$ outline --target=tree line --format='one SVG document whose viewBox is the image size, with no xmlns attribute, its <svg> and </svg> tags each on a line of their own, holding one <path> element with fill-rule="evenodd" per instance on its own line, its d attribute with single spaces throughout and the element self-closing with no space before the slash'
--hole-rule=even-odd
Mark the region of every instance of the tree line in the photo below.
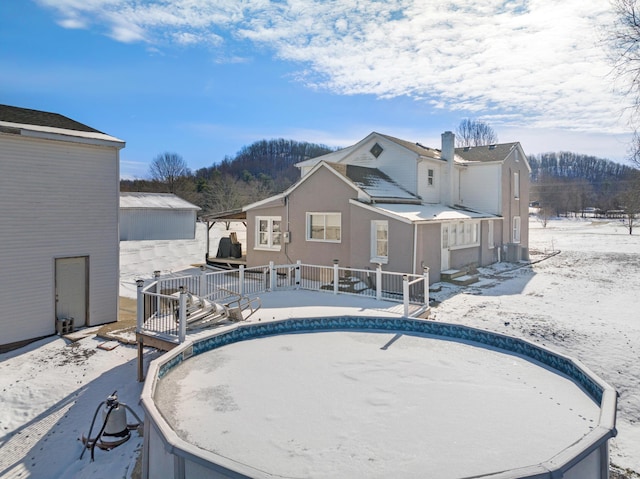
<svg viewBox="0 0 640 479">
<path fill-rule="evenodd" d="M 327 146 L 313 143 L 284 139 L 271 140 L 260 140 L 242 148 L 235 156 L 227 156 L 219 163 L 192 172 L 182 157 L 176 153 L 166 152 L 155 157 L 150 166 L 150 179 L 121 180 L 120 191 L 159 192 L 173 193 L 201 208 L 203 214 L 230 211 L 283 191 L 294 183 L 301 176 L 294 164 L 329 153 L 336 150 Z"/>
<path fill-rule="evenodd" d="M 631 233 L 637 216 L 640 212 L 640 178 L 638 170 L 606 159 L 568 152 L 541 154 L 527 157 L 531 167 L 531 189 L 530 198 L 539 208 L 539 216 L 545 225 L 549 216 L 567 216 L 574 214 L 585 216 L 587 212 L 591 215 L 614 216 L 624 220 Z"/>
</svg>

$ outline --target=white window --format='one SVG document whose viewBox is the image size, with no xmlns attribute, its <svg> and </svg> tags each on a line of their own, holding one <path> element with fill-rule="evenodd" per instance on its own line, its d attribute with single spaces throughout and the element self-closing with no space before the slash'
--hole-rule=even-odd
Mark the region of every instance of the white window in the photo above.
<svg viewBox="0 0 640 479">
<path fill-rule="evenodd" d="M 279 251 L 281 248 L 282 237 L 281 222 L 281 217 L 256 217 L 256 232 L 255 249 L 266 250 L 272 250 Z"/>
<path fill-rule="evenodd" d="M 443 248 L 448 246 L 453 249 L 475 246 L 479 245 L 479 222 L 475 221 L 460 221 L 462 222 L 451 223 L 442 230 L 442 236 Z"/>
<path fill-rule="evenodd" d="M 495 245 L 494 240 L 494 221 L 489 220 L 488 223 L 488 236 L 487 243 L 489 248 L 494 248 Z"/>
<path fill-rule="evenodd" d="M 512 242 L 514 243 L 518 243 L 520 242 L 520 238 L 521 220 L 519 216 L 514 216 L 513 219 L 513 229 Z"/>
<path fill-rule="evenodd" d="M 388 221 L 378 220 L 371 221 L 371 262 L 385 264 L 388 262 Z"/>
<path fill-rule="evenodd" d="M 341 241 L 341 213 L 313 213 L 307 213 L 307 238 L 306 236 L 307 241 L 314 241 L 337 242 Z"/>
<path fill-rule="evenodd" d="M 427 182 L 428 186 L 433 186 L 434 184 L 434 169 L 428 169 L 427 176 Z"/>
<path fill-rule="evenodd" d="M 519 172 L 514 172 L 513 178 L 514 180 L 514 197 L 515 199 L 519 199 L 520 195 L 520 185 L 519 176 L 520 178 Z"/>
</svg>

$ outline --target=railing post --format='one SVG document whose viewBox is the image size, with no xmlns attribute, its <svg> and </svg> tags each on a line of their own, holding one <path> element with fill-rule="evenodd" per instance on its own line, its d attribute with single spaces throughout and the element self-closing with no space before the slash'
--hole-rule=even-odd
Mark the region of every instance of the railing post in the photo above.
<svg viewBox="0 0 640 479">
<path fill-rule="evenodd" d="M 161 293 L 161 289 L 160 278 L 161 271 L 157 270 L 156 270 L 152 273 L 154 274 L 155 286 L 155 293 L 159 294 Z M 155 296 L 155 312 L 160 312 L 160 300 L 159 296 Z"/>
<path fill-rule="evenodd" d="M 379 302 L 382 298 L 382 265 L 378 262 L 376 269 L 376 298 Z"/>
<path fill-rule="evenodd" d="M 245 272 L 245 266 L 243 265 L 239 265 L 239 294 L 240 296 L 244 296 L 245 292 L 245 286 L 244 282 Z"/>
<path fill-rule="evenodd" d="M 180 286 L 180 292 L 179 307 L 180 307 L 178 316 L 180 322 L 178 326 L 178 341 L 181 345 L 184 341 L 187 335 L 187 296 L 185 291 L 184 286 Z"/>
<path fill-rule="evenodd" d="M 409 314 L 409 284 L 408 277 L 405 273 L 402 277 L 403 281 L 403 298 L 404 312 L 404 316 L 408 316 Z"/>
<path fill-rule="evenodd" d="M 333 280 L 334 286 L 333 290 L 334 294 L 338 294 L 339 290 L 339 260 L 334 258 L 333 263 L 333 269 L 334 267 L 333 275 L 334 279 Z"/>
<path fill-rule="evenodd" d="M 423 268 L 424 296 L 424 304 L 428 306 L 429 304 L 429 267 L 425 266 Z"/>
<path fill-rule="evenodd" d="M 200 265 L 199 291 L 199 296 L 202 297 L 206 297 L 208 293 L 207 292 L 207 287 L 206 266 L 204 265 Z"/>
<path fill-rule="evenodd" d="M 277 271 L 276 273 L 274 262 L 270 260 L 269 264 L 270 276 L 270 285 L 269 287 L 271 291 L 275 291 L 276 287 L 276 277 Z"/>
<path fill-rule="evenodd" d="M 137 327 L 136 331 L 141 333 L 144 323 L 144 295 L 143 293 L 144 281 L 140 279 L 136 280 L 137 290 L 137 308 L 136 313 Z"/>
<path fill-rule="evenodd" d="M 295 287 L 296 289 L 300 289 L 301 277 L 301 260 L 297 260 L 295 270 Z"/>
</svg>

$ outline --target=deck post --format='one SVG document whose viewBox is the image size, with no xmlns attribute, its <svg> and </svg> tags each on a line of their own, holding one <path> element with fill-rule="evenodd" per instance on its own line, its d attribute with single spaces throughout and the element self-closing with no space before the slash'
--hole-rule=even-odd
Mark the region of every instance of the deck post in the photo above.
<svg viewBox="0 0 640 479">
<path fill-rule="evenodd" d="M 276 278 L 277 272 L 275 268 L 275 265 L 273 261 L 269 261 L 270 279 L 270 283 L 269 288 L 272 292 L 275 291 L 276 287 Z"/>
<path fill-rule="evenodd" d="M 423 268 L 424 294 L 424 304 L 428 306 L 429 304 L 429 267 L 425 266 Z"/>
<path fill-rule="evenodd" d="M 199 296 L 202 297 L 206 297 L 207 295 L 207 285 L 206 266 L 204 265 L 200 265 L 200 269 L 199 290 Z"/>
<path fill-rule="evenodd" d="M 180 344 L 184 342 L 186 337 L 186 322 L 187 318 L 186 311 L 186 291 L 184 285 L 179 287 L 180 292 L 179 299 L 179 342 Z"/>
<path fill-rule="evenodd" d="M 402 277 L 403 281 L 403 298 L 404 312 L 404 316 L 409 316 L 409 286 L 408 275 L 404 274 Z"/>
<path fill-rule="evenodd" d="M 245 274 L 245 265 L 239 265 L 239 288 L 238 286 L 240 296 L 244 296 L 245 292 L 245 286 L 244 282 Z"/>
<path fill-rule="evenodd" d="M 144 346 L 142 338 L 140 334 L 144 324 L 144 295 L 143 293 L 144 281 L 140 279 L 136 280 L 137 290 L 136 322 L 137 356 L 137 378 L 138 382 L 144 381 L 144 362 L 143 358 Z"/>
<path fill-rule="evenodd" d="M 300 289 L 301 279 L 301 264 L 302 264 L 301 260 L 297 260 L 295 270 L 295 287 L 296 289 Z"/>
<path fill-rule="evenodd" d="M 136 280 L 137 290 L 137 295 L 136 320 L 137 332 L 140 332 L 142 330 L 144 323 L 144 295 L 143 293 L 144 281 L 140 279 Z"/>
<path fill-rule="evenodd" d="M 378 301 L 382 300 L 382 267 L 381 263 L 378 263 L 376 269 L 376 298 Z"/>
<path fill-rule="evenodd" d="M 333 269 L 334 267 L 333 276 L 333 281 L 334 285 L 333 292 L 334 294 L 338 294 L 339 290 L 339 260 L 334 258 L 333 263 Z"/>
</svg>

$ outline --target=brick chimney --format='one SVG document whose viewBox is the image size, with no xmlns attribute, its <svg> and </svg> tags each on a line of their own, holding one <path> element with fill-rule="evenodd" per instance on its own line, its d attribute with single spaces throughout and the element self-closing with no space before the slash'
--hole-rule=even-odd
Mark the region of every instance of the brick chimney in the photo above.
<svg viewBox="0 0 640 479">
<path fill-rule="evenodd" d="M 455 204 L 454 197 L 454 166 L 453 168 L 455 152 L 455 134 L 450 131 L 445 131 L 441 136 L 441 158 L 447 162 L 447 166 L 443 169 L 444 173 L 441 185 L 441 202 L 445 204 L 453 206 Z"/>
</svg>

